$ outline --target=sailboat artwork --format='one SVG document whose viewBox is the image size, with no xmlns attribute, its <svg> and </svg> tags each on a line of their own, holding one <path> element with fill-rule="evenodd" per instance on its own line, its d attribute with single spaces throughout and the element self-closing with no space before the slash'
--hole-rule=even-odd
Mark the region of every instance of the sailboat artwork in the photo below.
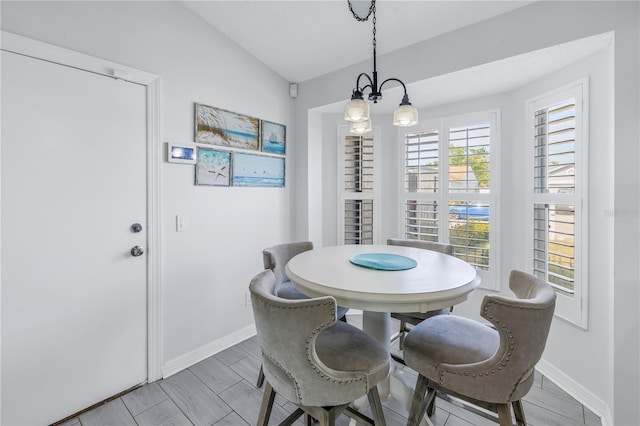
<svg viewBox="0 0 640 426">
<path fill-rule="evenodd" d="M 259 150 L 259 145 L 258 135 L 259 127 L 259 119 L 241 114 L 209 106 L 195 103 L 195 142 L 251 150 Z"/>
<path fill-rule="evenodd" d="M 284 155 L 286 150 L 285 146 L 286 144 L 286 128 L 284 125 L 261 120 L 262 128 L 261 132 L 262 138 L 262 152 Z"/>
</svg>

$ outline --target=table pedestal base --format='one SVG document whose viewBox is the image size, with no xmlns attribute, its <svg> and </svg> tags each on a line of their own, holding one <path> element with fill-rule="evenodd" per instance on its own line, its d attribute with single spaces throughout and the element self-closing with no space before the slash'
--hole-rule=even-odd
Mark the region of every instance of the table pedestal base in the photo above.
<svg viewBox="0 0 640 426">
<path fill-rule="evenodd" d="M 389 377 L 378 384 L 378 390 L 382 401 L 386 400 L 389 396 L 393 396 L 396 400 L 400 402 L 405 409 L 408 416 L 412 400 L 415 383 L 415 378 L 405 372 L 392 360 Z M 390 354 L 391 342 L 391 320 L 390 313 L 363 311 L 363 329 L 378 341 Z M 365 396 L 354 403 L 355 408 L 360 411 L 364 409 L 368 406 L 368 401 Z M 434 426 L 426 414 L 421 421 L 421 426 Z M 352 418 L 349 426 L 356 426 L 356 421 Z"/>
</svg>

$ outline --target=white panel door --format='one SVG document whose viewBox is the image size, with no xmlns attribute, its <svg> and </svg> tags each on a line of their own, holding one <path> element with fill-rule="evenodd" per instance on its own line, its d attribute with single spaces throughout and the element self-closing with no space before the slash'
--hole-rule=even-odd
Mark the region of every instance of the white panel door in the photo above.
<svg viewBox="0 0 640 426">
<path fill-rule="evenodd" d="M 1 73 L 1 129 L 2 345 L 2 425 L 39 425 L 51 423 L 147 380 L 147 284 L 146 253 L 134 258 L 131 253 L 132 246 L 146 247 L 146 87 L 12 53 L 2 52 Z M 129 228 L 135 223 L 141 224 L 142 232 L 135 233 Z"/>
</svg>

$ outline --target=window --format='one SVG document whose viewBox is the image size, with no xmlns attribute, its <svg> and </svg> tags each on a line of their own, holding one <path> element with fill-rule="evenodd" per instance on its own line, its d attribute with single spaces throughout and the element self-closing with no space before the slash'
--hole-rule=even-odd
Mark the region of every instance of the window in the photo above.
<svg viewBox="0 0 640 426">
<path fill-rule="evenodd" d="M 496 251 L 497 225 L 497 185 L 499 181 L 497 176 L 498 112 L 492 111 L 423 123 L 402 135 L 403 187 L 403 233 L 405 238 L 430 241 L 447 241 L 454 246 L 454 256 L 466 261 L 480 271 L 483 288 L 499 289 Z"/>
<path fill-rule="evenodd" d="M 530 222 L 532 226 L 528 240 L 532 273 L 552 285 L 558 294 L 556 315 L 582 327 L 587 328 L 587 282 L 586 271 L 582 267 L 587 242 L 585 202 L 587 169 L 586 114 L 583 106 L 587 88 L 586 80 L 528 101 L 529 142 L 531 149 L 530 170 L 528 176 Z"/>
<path fill-rule="evenodd" d="M 378 194 L 380 185 L 377 171 L 378 155 L 375 149 L 375 141 L 379 139 L 379 129 L 365 135 L 353 135 L 348 132 L 348 128 L 341 126 L 338 132 L 338 164 L 341 169 L 338 192 L 340 196 L 339 211 L 338 242 L 346 244 L 373 244 L 377 242 L 378 225 L 379 217 Z"/>
</svg>

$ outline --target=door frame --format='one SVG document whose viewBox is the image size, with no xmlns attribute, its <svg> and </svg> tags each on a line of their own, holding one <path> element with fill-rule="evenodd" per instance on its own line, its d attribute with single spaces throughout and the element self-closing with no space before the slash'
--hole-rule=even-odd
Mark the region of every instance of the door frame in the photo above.
<svg viewBox="0 0 640 426">
<path fill-rule="evenodd" d="M 147 138 L 146 142 L 147 194 L 147 334 L 147 381 L 151 382 L 162 379 L 161 281 L 160 256 L 161 258 L 160 166 L 162 161 L 161 138 L 161 103 L 160 90 L 161 80 L 159 76 L 123 65 L 4 31 L 0 32 L 1 50 L 35 58 L 129 82 L 146 86 L 146 103 L 147 109 L 146 122 Z"/>
</svg>

